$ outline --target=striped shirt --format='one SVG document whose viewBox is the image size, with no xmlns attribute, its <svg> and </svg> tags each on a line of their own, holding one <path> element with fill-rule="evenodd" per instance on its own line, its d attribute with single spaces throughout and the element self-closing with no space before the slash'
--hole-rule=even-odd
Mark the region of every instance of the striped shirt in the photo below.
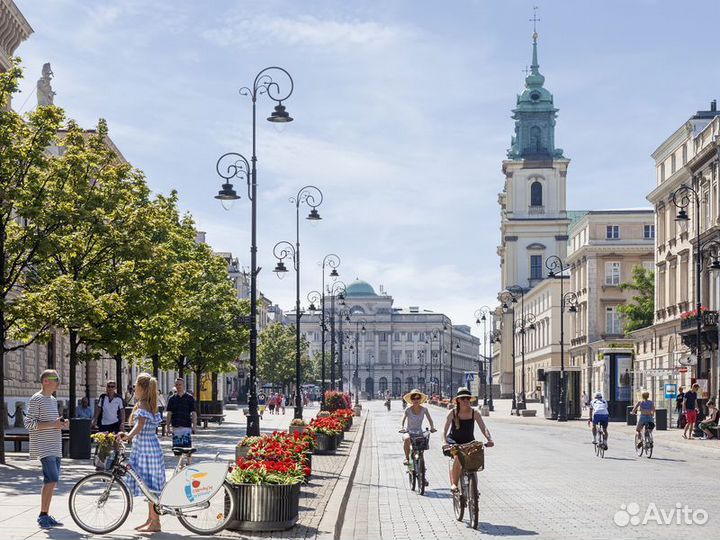
<svg viewBox="0 0 720 540">
<path fill-rule="evenodd" d="M 24 418 L 24 423 L 29 432 L 30 452 L 30 459 L 41 459 L 45 457 L 62 457 L 62 429 L 38 429 L 39 422 L 54 422 L 59 418 L 57 400 L 53 395 L 46 396 L 38 392 L 29 399 L 28 410 Z"/>
</svg>

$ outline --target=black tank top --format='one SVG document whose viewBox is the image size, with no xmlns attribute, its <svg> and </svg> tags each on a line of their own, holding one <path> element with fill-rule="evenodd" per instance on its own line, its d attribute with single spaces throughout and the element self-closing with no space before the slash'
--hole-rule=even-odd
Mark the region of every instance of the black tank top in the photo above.
<svg viewBox="0 0 720 540">
<path fill-rule="evenodd" d="M 473 410 L 473 416 L 469 419 L 465 420 L 458 418 L 456 412 L 452 421 L 451 429 L 448 435 L 448 439 L 450 439 L 457 444 L 462 444 L 474 441 L 474 431 L 475 413 Z M 459 428 L 456 424 L 456 420 L 459 420 Z"/>
</svg>

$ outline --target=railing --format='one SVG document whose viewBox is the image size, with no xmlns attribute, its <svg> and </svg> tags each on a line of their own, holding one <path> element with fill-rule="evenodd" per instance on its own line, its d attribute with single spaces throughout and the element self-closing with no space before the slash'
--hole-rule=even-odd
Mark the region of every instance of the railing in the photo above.
<svg viewBox="0 0 720 540">
<path fill-rule="evenodd" d="M 535 205 L 537 206 L 531 206 L 530 205 L 528 214 L 533 215 L 543 214 L 545 213 L 544 208 L 544 206 L 539 206 Z"/>
<path fill-rule="evenodd" d="M 702 314 L 702 327 L 710 327 L 717 326 L 718 322 L 719 315 L 718 311 L 703 311 Z M 686 318 L 681 320 L 681 324 L 680 326 L 681 330 L 684 330 L 696 328 L 697 324 L 697 318 L 693 316 Z"/>
</svg>

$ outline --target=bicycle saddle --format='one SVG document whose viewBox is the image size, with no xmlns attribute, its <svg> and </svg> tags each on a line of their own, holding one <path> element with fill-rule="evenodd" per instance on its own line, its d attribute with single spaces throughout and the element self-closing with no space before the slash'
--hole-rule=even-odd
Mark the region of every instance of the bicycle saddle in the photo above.
<svg viewBox="0 0 720 540">
<path fill-rule="evenodd" d="M 184 454 L 185 454 L 191 455 L 196 452 L 196 448 L 176 447 L 172 447 L 173 454 L 177 456 Z"/>
</svg>

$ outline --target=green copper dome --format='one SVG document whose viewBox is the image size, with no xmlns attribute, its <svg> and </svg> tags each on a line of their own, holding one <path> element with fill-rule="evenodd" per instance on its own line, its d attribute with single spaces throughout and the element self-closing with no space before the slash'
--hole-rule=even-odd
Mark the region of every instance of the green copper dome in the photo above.
<svg viewBox="0 0 720 540">
<path fill-rule="evenodd" d="M 346 288 L 346 297 L 373 296 L 377 296 L 372 286 L 368 283 L 364 281 L 360 280 L 356 278 L 356 280 L 349 284 Z"/>
</svg>

